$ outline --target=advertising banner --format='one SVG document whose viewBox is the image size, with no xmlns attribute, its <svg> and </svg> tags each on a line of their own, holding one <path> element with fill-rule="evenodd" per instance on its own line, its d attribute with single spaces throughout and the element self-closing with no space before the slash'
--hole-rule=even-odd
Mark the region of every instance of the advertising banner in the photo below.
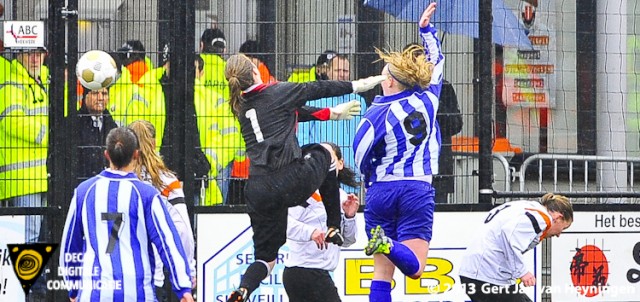
<svg viewBox="0 0 640 302">
<path fill-rule="evenodd" d="M 10 259 L 10 253 L 7 244 L 24 243 L 25 239 L 25 216 L 0 216 L 0 234 L 2 234 L 0 241 L 0 301 L 23 301 L 26 299 L 19 280 L 16 275 Z"/>
<path fill-rule="evenodd" d="M 510 47 L 504 47 L 504 79 L 502 92 L 506 105 L 539 108 L 553 108 L 555 104 L 556 78 L 556 55 L 555 16 L 553 9 L 554 1 L 521 0 L 519 4 L 517 13 L 524 27 L 533 49 L 518 49 Z"/>
<path fill-rule="evenodd" d="M 487 213 L 461 212 L 435 212 L 434 217 L 433 236 L 426 269 L 421 278 L 414 280 L 404 276 L 397 269 L 394 278 L 392 296 L 394 302 L 425 301 L 443 301 L 460 302 L 469 300 L 461 287 L 458 275 L 459 265 L 465 250 L 466 245 L 474 236 L 474 225 L 481 226 Z M 198 214 L 196 218 L 197 229 L 198 294 L 198 301 L 211 302 L 226 301 L 227 296 L 239 285 L 241 276 L 249 264 L 254 261 L 253 254 L 252 232 L 247 214 Z M 373 275 L 373 257 L 366 256 L 363 251 L 368 238 L 364 232 L 364 218 L 360 212 L 357 217 L 358 229 L 357 241 L 354 245 L 342 249 L 339 265 L 332 275 L 342 300 L 348 302 L 368 301 L 369 289 Z M 269 277 L 263 281 L 259 289 L 250 297 L 250 301 L 275 302 L 289 301 L 282 283 L 283 264 L 289 256 L 289 249 L 286 244 L 280 250 L 275 267 Z M 527 267 L 541 280 L 541 254 L 537 248 L 525 254 Z M 541 301 L 539 287 L 530 287 L 525 290 L 533 301 Z"/>
<path fill-rule="evenodd" d="M 573 225 L 561 235 L 561 240 L 554 240 L 552 247 L 552 285 L 549 289 L 552 295 L 553 301 L 562 301 L 566 302 L 575 301 L 638 301 L 640 294 L 640 212 L 576 212 Z"/>
</svg>

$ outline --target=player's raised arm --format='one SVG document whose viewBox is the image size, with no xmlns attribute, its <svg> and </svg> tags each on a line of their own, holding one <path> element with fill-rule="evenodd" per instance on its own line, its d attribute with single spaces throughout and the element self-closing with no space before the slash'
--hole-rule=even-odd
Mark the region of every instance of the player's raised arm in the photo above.
<svg viewBox="0 0 640 302">
<path fill-rule="evenodd" d="M 423 13 L 419 23 L 419 33 L 422 40 L 426 58 L 426 60 L 434 65 L 431 80 L 431 85 L 438 85 L 438 93 L 435 95 L 439 95 L 439 88 L 442 83 L 443 78 L 444 58 L 441 47 L 441 43 L 437 37 L 437 29 L 429 22 L 436 8 L 436 3 L 431 3 Z"/>
</svg>

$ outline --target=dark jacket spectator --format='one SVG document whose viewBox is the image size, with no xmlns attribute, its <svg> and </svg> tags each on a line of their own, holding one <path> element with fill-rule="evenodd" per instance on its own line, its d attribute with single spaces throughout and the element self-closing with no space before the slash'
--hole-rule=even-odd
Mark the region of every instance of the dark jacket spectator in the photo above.
<svg viewBox="0 0 640 302">
<path fill-rule="evenodd" d="M 103 155 L 106 137 L 110 130 L 117 128 L 117 125 L 106 108 L 106 104 L 108 101 L 108 89 L 102 89 L 97 91 L 89 91 L 84 94 L 82 105 L 78 112 L 79 118 L 78 128 L 80 140 L 78 146 L 78 156 L 79 160 L 78 167 L 78 183 L 83 181 L 98 174 L 109 164 Z"/>
<path fill-rule="evenodd" d="M 462 114 L 461 114 L 456 93 L 451 83 L 445 80 L 443 83 L 440 98 L 440 102 L 438 112 L 436 118 L 439 124 L 441 133 L 441 148 L 439 158 L 439 174 L 434 177 L 434 187 L 436 191 L 436 203 L 447 203 L 449 194 L 454 192 L 455 188 L 454 165 L 452 149 L 452 136 L 456 135 L 462 130 L 463 124 Z"/>
</svg>

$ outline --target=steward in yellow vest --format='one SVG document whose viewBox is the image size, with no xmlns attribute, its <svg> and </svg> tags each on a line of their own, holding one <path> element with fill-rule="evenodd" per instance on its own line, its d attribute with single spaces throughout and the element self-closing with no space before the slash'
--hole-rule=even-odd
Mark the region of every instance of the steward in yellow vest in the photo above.
<svg viewBox="0 0 640 302">
<path fill-rule="evenodd" d="M 18 59 L 13 59 L 7 67 L 7 62 L 2 62 L 2 72 L 9 72 L 3 75 L 0 84 L 0 136 L 0 187 L 0 200 L 8 199 L 13 197 L 46 192 L 48 188 L 46 163 L 49 134 L 48 119 L 48 71 L 42 70 L 41 66 L 34 63 L 30 56 L 40 56 L 42 62 L 45 52 L 31 51 L 18 54 Z M 25 62 L 26 66 L 20 62 Z M 45 78 L 41 79 L 44 74 Z"/>
</svg>

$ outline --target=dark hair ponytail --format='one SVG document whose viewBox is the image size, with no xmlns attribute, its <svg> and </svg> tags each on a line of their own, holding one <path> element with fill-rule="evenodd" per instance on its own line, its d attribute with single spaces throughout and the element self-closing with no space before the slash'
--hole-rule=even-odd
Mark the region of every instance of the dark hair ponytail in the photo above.
<svg viewBox="0 0 640 302">
<path fill-rule="evenodd" d="M 356 174 L 354 170 L 350 167 L 344 166 L 343 169 L 338 172 L 338 178 L 337 176 L 339 182 L 346 185 L 350 187 L 356 188 L 361 185 L 356 181 Z M 340 160 L 343 160 L 343 155 L 339 146 L 334 143 L 330 142 L 324 142 L 324 144 L 330 145 L 339 161 Z"/>
</svg>

